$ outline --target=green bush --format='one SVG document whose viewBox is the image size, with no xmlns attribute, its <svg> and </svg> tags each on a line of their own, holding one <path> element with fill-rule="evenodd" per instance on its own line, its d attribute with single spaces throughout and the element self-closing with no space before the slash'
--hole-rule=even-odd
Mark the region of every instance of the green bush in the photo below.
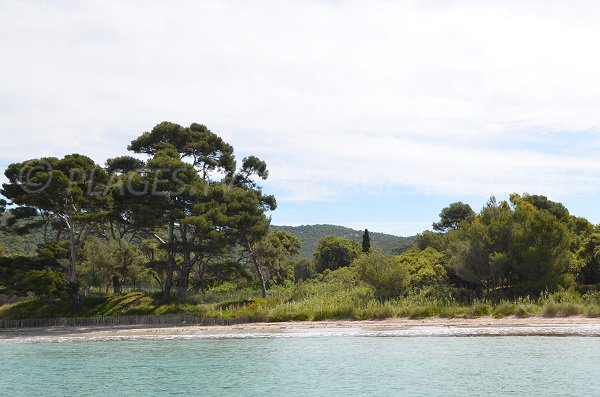
<svg viewBox="0 0 600 397">
<path fill-rule="evenodd" d="M 317 272 L 321 272 L 327 269 L 333 270 L 350 265 L 355 259 L 361 255 L 362 251 L 361 247 L 354 241 L 335 236 L 325 236 L 320 240 L 315 253 L 315 264 Z"/>
<path fill-rule="evenodd" d="M 590 305 L 600 305 L 600 291 L 590 291 L 586 293 L 582 296 L 582 298 L 583 302 Z"/>
<path fill-rule="evenodd" d="M 543 313 L 545 317 L 565 317 L 584 314 L 584 306 L 573 303 L 548 303 L 544 308 Z"/>
<path fill-rule="evenodd" d="M 492 309 L 490 305 L 485 303 L 476 303 L 468 309 L 467 314 L 470 317 L 477 317 L 488 316 L 492 313 Z"/>
<path fill-rule="evenodd" d="M 43 299 L 58 298 L 64 297 L 67 289 L 66 286 L 66 282 L 62 274 L 51 270 L 31 270 L 26 272 L 18 273 L 15 277 L 15 286 L 17 290 L 26 293 L 32 293 Z"/>
<path fill-rule="evenodd" d="M 315 265 L 313 261 L 306 258 L 302 258 L 293 263 L 294 274 L 294 278 L 295 282 L 300 282 L 307 279 L 311 278 L 315 273 Z"/>
<path fill-rule="evenodd" d="M 374 290 L 376 298 L 381 301 L 399 297 L 405 294 L 408 281 L 408 274 L 405 266 L 393 257 L 385 255 L 381 250 L 374 249 L 367 254 L 363 255 L 356 260 L 353 265 L 360 279 L 370 285 Z"/>
<path fill-rule="evenodd" d="M 427 248 L 423 250 L 414 247 L 395 257 L 396 259 L 406 270 L 408 274 L 408 286 L 412 291 L 417 292 L 427 287 L 434 287 L 437 289 L 442 288 L 447 282 L 447 274 L 443 264 L 443 254 L 432 248 Z"/>
</svg>

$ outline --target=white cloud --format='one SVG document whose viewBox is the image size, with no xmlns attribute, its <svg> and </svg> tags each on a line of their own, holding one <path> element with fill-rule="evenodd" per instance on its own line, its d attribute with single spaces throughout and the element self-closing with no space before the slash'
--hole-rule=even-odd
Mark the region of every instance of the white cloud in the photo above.
<svg viewBox="0 0 600 397">
<path fill-rule="evenodd" d="M 269 162 L 272 180 L 269 185 L 281 192 L 283 200 L 333 199 L 351 188 L 368 190 L 402 185 L 423 193 L 475 194 L 485 196 L 493 192 L 529 191 L 557 195 L 598 193 L 600 161 L 597 156 L 600 113 L 596 110 L 600 88 L 600 55 L 595 49 L 600 32 L 598 4 L 591 1 L 565 6 L 563 2 L 475 2 L 263 1 L 148 2 L 104 1 L 46 3 L 9 1 L 0 2 L 0 47 L 2 51 L 0 98 L 1 163 L 78 151 L 100 160 L 124 152 L 128 141 L 162 120 L 205 123 L 245 153 L 257 153 Z M 554 141 L 555 151 L 546 150 L 546 143 Z"/>
</svg>

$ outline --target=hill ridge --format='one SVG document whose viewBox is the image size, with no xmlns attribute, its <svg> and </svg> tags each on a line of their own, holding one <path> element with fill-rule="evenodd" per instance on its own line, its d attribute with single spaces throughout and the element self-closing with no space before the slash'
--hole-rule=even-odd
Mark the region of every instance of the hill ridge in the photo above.
<svg viewBox="0 0 600 397">
<path fill-rule="evenodd" d="M 312 258 L 317 246 L 319 240 L 323 237 L 329 235 L 343 237 L 361 243 L 364 230 L 358 230 L 343 226 L 328 224 L 314 224 L 312 225 L 289 226 L 285 225 L 272 225 L 271 228 L 275 230 L 282 230 L 290 232 L 294 234 L 301 240 L 302 244 L 301 257 Z M 379 247 L 388 253 L 393 253 L 397 250 L 412 244 L 416 236 L 403 237 L 369 230 L 372 246 Z"/>
</svg>

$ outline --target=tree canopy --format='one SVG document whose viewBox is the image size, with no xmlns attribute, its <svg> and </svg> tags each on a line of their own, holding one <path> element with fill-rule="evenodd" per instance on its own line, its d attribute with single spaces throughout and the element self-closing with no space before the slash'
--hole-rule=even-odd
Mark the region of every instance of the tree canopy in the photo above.
<svg viewBox="0 0 600 397">
<path fill-rule="evenodd" d="M 470 218 L 475 214 L 471 207 L 467 204 L 460 202 L 451 203 L 448 207 L 443 208 L 440 214 L 440 221 L 436 223 L 433 223 L 433 229 L 440 232 L 448 232 L 446 231 L 457 229 L 460 223 L 461 222 Z"/>
<path fill-rule="evenodd" d="M 326 236 L 320 240 L 315 253 L 315 262 L 317 271 L 321 272 L 327 269 L 333 270 L 350 265 L 362 252 L 361 247 L 354 241 L 334 236 Z"/>
<path fill-rule="evenodd" d="M 368 253 L 370 251 L 371 247 L 371 241 L 368 229 L 365 229 L 362 240 L 362 250 L 364 253 Z"/>
</svg>

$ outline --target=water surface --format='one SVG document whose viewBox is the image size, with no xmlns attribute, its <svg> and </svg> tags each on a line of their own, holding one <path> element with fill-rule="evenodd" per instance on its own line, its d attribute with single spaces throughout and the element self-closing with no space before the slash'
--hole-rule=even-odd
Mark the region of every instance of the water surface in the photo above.
<svg viewBox="0 0 600 397">
<path fill-rule="evenodd" d="M 0 396 L 158 396 L 181 395 L 218 396 L 360 396 L 368 395 L 427 396 L 482 396 L 486 395 L 531 396 L 600 396 L 600 378 L 597 373 L 600 360 L 600 338 L 575 336 L 536 336 L 406 337 L 334 336 L 316 333 L 299 337 L 192 338 L 95 341 L 64 340 L 60 342 L 24 343 L 18 340 L 2 341 L 0 345 Z"/>
</svg>

